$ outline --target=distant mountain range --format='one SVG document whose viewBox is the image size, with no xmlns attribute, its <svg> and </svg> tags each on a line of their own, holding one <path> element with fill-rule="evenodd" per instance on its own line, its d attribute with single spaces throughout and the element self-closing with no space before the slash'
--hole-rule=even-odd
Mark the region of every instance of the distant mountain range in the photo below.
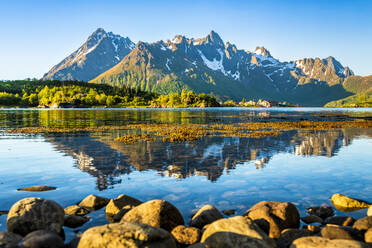
<svg viewBox="0 0 372 248">
<path fill-rule="evenodd" d="M 272 56 L 268 50 L 263 47 L 257 47 L 253 52 L 239 49 L 229 42 L 225 43 L 217 33 L 213 31 L 204 38 L 187 38 L 177 34 L 172 40 L 160 41 L 153 43 L 139 42 L 135 45 L 131 40 L 98 28 L 80 48 L 57 65 L 44 75 L 43 80 L 77 80 L 108 84 L 116 86 L 126 85 L 160 93 L 180 92 L 184 89 L 211 94 L 222 100 L 232 99 L 238 101 L 242 99 L 261 99 L 291 102 L 304 106 L 322 106 L 328 102 L 351 96 L 356 93 L 347 89 L 343 83 L 346 79 L 354 75 L 351 69 L 344 66 L 333 57 L 328 57 L 324 59 L 316 58 L 308 58 L 287 62 L 282 62 Z"/>
</svg>

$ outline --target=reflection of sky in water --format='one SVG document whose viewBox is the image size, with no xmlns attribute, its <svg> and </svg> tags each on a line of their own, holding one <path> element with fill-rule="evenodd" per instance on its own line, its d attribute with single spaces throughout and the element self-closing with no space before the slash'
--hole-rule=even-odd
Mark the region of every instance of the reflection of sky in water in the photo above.
<svg viewBox="0 0 372 248">
<path fill-rule="evenodd" d="M 113 198 L 121 194 L 127 194 L 144 201 L 157 198 L 168 200 L 178 207 L 188 221 L 192 210 L 206 204 L 212 204 L 221 209 L 237 209 L 237 214 L 242 214 L 252 205 L 263 200 L 291 201 L 297 205 L 303 216 L 306 208 L 312 205 L 330 204 L 329 197 L 337 192 L 372 202 L 372 190 L 371 153 L 372 149 L 371 130 L 321 131 L 313 135 L 302 135 L 296 132 L 288 132 L 277 138 L 249 139 L 225 138 L 207 138 L 193 144 L 164 144 L 160 143 L 131 145 L 115 144 L 111 133 L 98 134 L 91 137 L 72 136 L 68 137 L 16 136 L 0 136 L 0 210 L 7 210 L 14 202 L 25 197 L 38 196 L 55 200 L 64 207 L 76 203 L 89 194 L 93 194 Z M 57 191 L 41 192 L 19 192 L 15 189 L 33 185 L 48 185 L 57 187 Z M 102 210 L 92 214 L 94 220 L 83 227 L 84 229 L 96 224 L 106 223 Z M 365 214 L 365 209 L 351 213 L 336 213 L 360 217 Z M 0 216 L 0 232 L 6 229 L 6 216 Z M 100 192 L 97 188 L 97 177 L 107 182 Z"/>
</svg>

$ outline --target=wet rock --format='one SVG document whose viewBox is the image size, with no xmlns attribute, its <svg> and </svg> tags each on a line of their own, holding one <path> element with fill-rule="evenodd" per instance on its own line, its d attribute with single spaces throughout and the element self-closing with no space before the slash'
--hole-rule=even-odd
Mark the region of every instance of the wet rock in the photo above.
<svg viewBox="0 0 372 248">
<path fill-rule="evenodd" d="M 323 219 L 318 216 L 314 215 L 309 215 L 307 216 L 301 218 L 301 219 L 304 223 L 308 224 L 317 223 L 322 223 L 323 221 Z"/>
<path fill-rule="evenodd" d="M 68 215 L 72 215 L 83 216 L 89 213 L 90 211 L 84 208 L 77 205 L 71 205 L 73 206 L 66 207 L 64 210 L 65 214 Z"/>
<path fill-rule="evenodd" d="M 200 229 L 193 227 L 186 227 L 182 225 L 179 225 L 173 229 L 171 233 L 178 243 L 182 245 L 189 245 L 197 243 L 200 239 L 201 237 L 201 233 Z"/>
<path fill-rule="evenodd" d="M 81 237 L 79 236 L 78 236 L 74 238 L 66 245 L 66 248 L 77 248 Z"/>
<path fill-rule="evenodd" d="M 365 242 L 367 243 L 371 243 L 372 245 L 372 228 L 369 228 L 365 234 L 364 239 L 365 237 Z"/>
<path fill-rule="evenodd" d="M 335 226 L 325 226 L 321 231 L 321 236 L 325 238 L 332 239 L 337 239 L 354 240 L 363 241 L 363 237 L 362 233 L 358 230 L 349 227 Z"/>
<path fill-rule="evenodd" d="M 89 248 L 112 247 L 128 247 L 135 248 L 139 247 L 156 248 L 176 248 L 176 242 L 170 233 L 160 228 L 138 223 L 123 222 L 117 223 L 100 226 L 91 228 L 84 232 L 78 245 L 79 248 Z"/>
<path fill-rule="evenodd" d="M 7 215 L 9 211 L 1 210 L 0 212 L 0 216 L 3 215 Z"/>
<path fill-rule="evenodd" d="M 312 215 L 315 215 L 323 219 L 325 219 L 334 215 L 334 211 L 332 207 L 330 206 L 314 206 L 307 209 L 308 213 Z"/>
<path fill-rule="evenodd" d="M 214 247 L 218 248 L 227 247 L 225 248 L 232 247 L 276 247 L 275 242 L 266 235 L 251 219 L 240 216 L 238 216 L 225 219 L 220 219 L 210 224 L 203 234 L 201 239 L 201 243 L 204 243 L 206 247 Z"/>
<path fill-rule="evenodd" d="M 321 230 L 321 226 L 319 225 L 309 225 L 305 226 L 305 230 L 306 229 L 310 231 L 315 234 L 320 232 Z"/>
<path fill-rule="evenodd" d="M 71 228 L 75 228 L 79 227 L 83 225 L 90 220 L 86 217 L 71 215 L 67 215 L 69 216 L 66 216 L 64 222 L 64 226 Z"/>
<path fill-rule="evenodd" d="M 110 200 L 110 199 L 105 198 L 94 195 L 89 195 L 81 201 L 78 205 L 81 207 L 83 207 L 89 210 L 97 210 L 102 208 L 107 205 Z"/>
<path fill-rule="evenodd" d="M 8 215 L 7 220 L 7 227 L 9 232 L 13 232 L 24 236 L 33 231 L 38 230 L 42 230 L 51 231 L 56 233 L 60 233 L 64 220 L 64 212 L 63 208 L 53 201 L 40 198 L 25 198 L 15 203 L 11 208 Z"/>
<path fill-rule="evenodd" d="M 190 226 L 196 227 L 200 229 L 204 228 L 202 227 L 213 222 L 219 219 L 223 218 L 223 216 L 219 211 L 218 209 L 211 205 L 206 205 L 204 206 L 198 210 L 192 218 L 190 222 Z"/>
<path fill-rule="evenodd" d="M 352 198 L 345 195 L 339 194 L 337 193 L 332 196 L 331 200 L 334 206 L 341 211 L 353 211 L 351 210 L 366 208 L 370 206 L 370 204 L 362 200 Z"/>
<path fill-rule="evenodd" d="M 255 205 L 244 214 L 253 220 L 257 220 L 257 224 L 264 229 L 269 225 L 269 237 L 274 238 L 279 238 L 281 233 L 284 229 L 291 228 L 298 228 L 300 224 L 300 218 L 299 213 L 296 207 L 292 203 L 286 202 L 263 201 Z"/>
<path fill-rule="evenodd" d="M 353 228 L 358 229 L 356 230 L 366 231 L 370 228 L 372 228 L 372 216 L 368 216 L 363 218 L 362 218 L 358 220 L 353 224 Z"/>
<path fill-rule="evenodd" d="M 372 216 L 372 206 L 368 208 L 367 212 L 367 216 Z"/>
<path fill-rule="evenodd" d="M 325 223 L 327 224 L 331 224 L 343 226 L 352 226 L 354 224 L 355 220 L 354 218 L 346 216 L 335 216 L 327 219 Z"/>
<path fill-rule="evenodd" d="M 277 240 L 277 244 L 279 248 L 286 248 L 290 246 L 293 241 L 299 238 L 313 235 L 314 234 L 310 231 L 305 229 L 300 230 L 298 229 L 294 229 L 290 228 L 292 229 L 286 229 L 282 231 L 281 235 Z"/>
<path fill-rule="evenodd" d="M 182 216 L 178 209 L 170 203 L 166 201 L 162 200 L 153 200 L 144 203 L 135 207 L 126 213 L 121 220 L 121 222 L 130 222 L 141 223 L 160 228 L 162 228 L 168 231 L 172 231 L 176 226 L 185 224 Z"/>
<path fill-rule="evenodd" d="M 308 237 L 303 237 L 295 240 L 290 247 L 291 248 L 337 248 L 367 248 L 368 246 L 364 243 L 352 240 L 338 240 L 340 239 L 331 240 L 326 238 L 314 236 L 310 236 Z"/>
<path fill-rule="evenodd" d="M 112 223 L 115 222 L 119 222 L 124 215 L 124 214 L 130 210 L 134 207 L 139 205 L 143 203 L 142 202 L 136 199 L 126 195 L 121 195 L 115 199 L 111 199 L 107 205 L 105 211 L 107 219 Z"/>
<path fill-rule="evenodd" d="M 32 186 L 30 187 L 23 188 L 19 189 L 16 190 L 20 191 L 24 191 L 39 192 L 45 191 L 56 190 L 56 187 L 46 186 Z"/>
<path fill-rule="evenodd" d="M 19 235 L 11 232 L 0 232 L 0 247 L 8 248 L 9 247 L 16 247 L 17 244 L 22 240 L 22 236 Z"/>
<path fill-rule="evenodd" d="M 235 214 L 236 211 L 233 209 L 226 209 L 228 210 L 223 210 L 222 213 L 227 216 L 231 216 Z"/>
<path fill-rule="evenodd" d="M 24 248 L 63 248 L 64 246 L 64 242 L 60 236 L 53 232 L 42 230 L 38 230 L 32 232 L 25 236 L 19 244 L 19 247 Z"/>
</svg>

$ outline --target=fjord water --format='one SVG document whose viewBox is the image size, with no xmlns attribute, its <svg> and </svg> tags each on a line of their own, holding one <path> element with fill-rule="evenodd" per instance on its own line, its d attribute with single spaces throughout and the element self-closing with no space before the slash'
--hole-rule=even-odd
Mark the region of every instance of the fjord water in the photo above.
<svg viewBox="0 0 372 248">
<path fill-rule="evenodd" d="M 334 193 L 340 193 L 372 202 L 372 129 L 350 128 L 335 129 L 324 131 L 305 131 L 297 130 L 285 131 L 277 137 L 245 138 L 233 137 L 206 137 L 194 142 L 170 143 L 159 140 L 125 144 L 113 140 L 128 131 L 122 130 L 94 131 L 77 133 L 39 134 L 10 134 L 9 130 L 22 127 L 63 127 L 68 128 L 110 126 L 123 126 L 135 123 L 170 123 L 189 124 L 231 123 L 259 121 L 326 120 L 331 121 L 372 118 L 372 109 L 316 109 L 312 108 L 248 109 L 213 109 L 129 109 L 31 110 L 0 110 L 0 210 L 7 210 L 17 201 L 26 197 L 41 197 L 54 200 L 64 207 L 75 204 L 89 194 L 95 194 L 113 199 L 121 194 L 127 194 L 143 201 L 154 199 L 163 199 L 171 202 L 181 211 L 187 222 L 194 210 L 205 204 L 212 204 L 221 210 L 228 209 L 236 209 L 238 214 L 242 214 L 252 205 L 262 200 L 290 201 L 297 205 L 303 216 L 307 207 L 315 205 L 331 204 L 329 198 Z M 106 223 L 104 211 L 100 210 L 91 214 L 92 220 L 78 230 L 84 230 L 94 225 Z M 56 191 L 38 192 L 21 192 L 16 189 L 35 185 L 45 185 L 58 187 Z M 340 215 L 347 215 L 358 217 L 365 215 L 365 209 L 349 213 L 336 212 Z M 6 214 L 0 217 L 0 232 L 6 230 Z M 72 230 L 66 228 L 67 237 L 71 236 Z"/>
</svg>

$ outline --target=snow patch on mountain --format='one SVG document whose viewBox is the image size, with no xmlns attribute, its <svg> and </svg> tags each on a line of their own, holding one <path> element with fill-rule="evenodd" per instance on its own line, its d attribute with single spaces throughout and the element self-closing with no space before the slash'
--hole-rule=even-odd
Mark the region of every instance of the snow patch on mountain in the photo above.
<svg viewBox="0 0 372 248">
<path fill-rule="evenodd" d="M 199 50 L 197 50 L 205 65 L 212 70 L 217 71 L 221 71 L 224 75 L 228 75 L 227 74 L 224 68 L 223 63 L 223 58 L 224 54 L 222 50 L 221 49 L 217 49 L 217 53 L 218 52 L 220 56 L 220 60 L 218 60 L 215 58 L 214 57 L 213 61 L 208 60 L 203 53 L 203 52 L 198 49 Z"/>
</svg>

